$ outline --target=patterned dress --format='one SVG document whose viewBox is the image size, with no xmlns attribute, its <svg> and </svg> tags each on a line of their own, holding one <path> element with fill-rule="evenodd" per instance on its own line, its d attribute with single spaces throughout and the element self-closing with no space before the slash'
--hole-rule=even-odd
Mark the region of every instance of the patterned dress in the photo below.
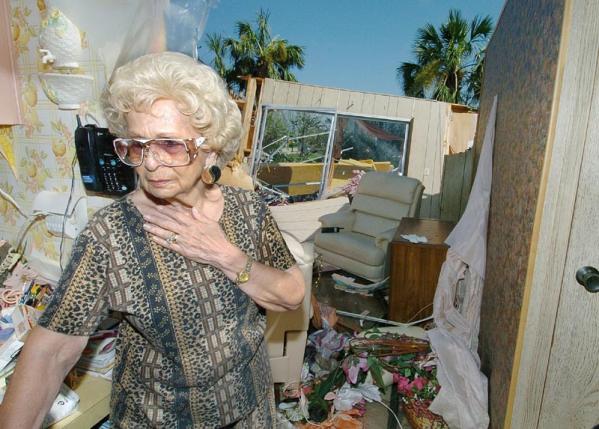
<svg viewBox="0 0 599 429">
<path fill-rule="evenodd" d="M 272 385 L 264 338 L 266 319 L 264 310 L 257 305 L 218 269 L 188 259 L 151 241 L 142 227 L 143 218 L 130 199 L 126 197 L 97 212 L 75 242 L 70 261 L 39 324 L 54 331 L 67 334 L 90 336 L 110 310 L 121 312 L 124 319 L 120 325 L 111 395 L 111 420 L 116 427 L 129 428 L 161 427 L 166 428 L 216 428 L 226 426 L 262 428 L 272 427 Z M 258 261 L 282 270 L 288 269 L 295 263 L 266 205 L 253 192 L 222 186 L 225 202 L 223 214 L 219 222 L 229 240 Z"/>
</svg>

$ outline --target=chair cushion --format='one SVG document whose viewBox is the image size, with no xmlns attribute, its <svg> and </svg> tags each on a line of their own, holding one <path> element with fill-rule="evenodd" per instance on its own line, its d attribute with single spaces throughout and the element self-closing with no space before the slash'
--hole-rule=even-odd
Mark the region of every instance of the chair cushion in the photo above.
<svg viewBox="0 0 599 429">
<path fill-rule="evenodd" d="M 410 206 L 412 202 L 403 202 L 365 194 L 356 194 L 351 205 L 351 210 L 356 211 L 364 212 L 390 219 L 400 220 L 402 218 L 408 215 Z"/>
<path fill-rule="evenodd" d="M 315 245 L 334 253 L 338 253 L 355 260 L 363 262 L 369 265 L 380 265 L 384 264 L 386 252 L 382 249 L 376 246 L 375 241 L 372 237 L 363 234 L 351 232 L 335 233 L 322 233 L 318 232 L 315 238 Z"/>
<path fill-rule="evenodd" d="M 386 276 L 387 264 L 373 266 L 363 263 L 363 262 L 348 258 L 340 254 L 331 252 L 326 249 L 316 247 L 316 252 L 322 256 L 323 260 L 332 265 L 341 268 L 351 274 L 374 282 L 383 280 Z"/>
<path fill-rule="evenodd" d="M 385 218 L 358 211 L 355 214 L 355 221 L 352 230 L 356 232 L 370 236 L 375 237 L 381 233 L 397 227 L 399 225 L 399 221 Z"/>
<path fill-rule="evenodd" d="M 410 204 L 414 202 L 415 193 L 421 182 L 417 179 L 405 176 L 400 176 L 394 173 L 372 172 L 368 172 L 361 180 L 356 194 L 366 194 L 396 201 L 404 202 Z"/>
</svg>

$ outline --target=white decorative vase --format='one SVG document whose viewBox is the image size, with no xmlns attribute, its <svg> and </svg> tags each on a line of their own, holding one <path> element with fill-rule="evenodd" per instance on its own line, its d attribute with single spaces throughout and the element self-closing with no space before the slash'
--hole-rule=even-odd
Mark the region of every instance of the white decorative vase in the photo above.
<svg viewBox="0 0 599 429">
<path fill-rule="evenodd" d="M 52 8 L 41 22 L 41 31 L 39 37 L 40 52 L 43 54 L 42 62 L 47 63 L 52 63 L 55 69 L 74 69 L 79 67 L 79 62 L 82 56 L 81 35 L 77 26 L 72 22 L 58 9 Z"/>
<path fill-rule="evenodd" d="M 71 110 L 78 109 L 81 103 L 90 99 L 92 95 L 92 87 L 93 77 L 85 75 L 71 74 L 47 73 L 40 73 L 39 76 L 42 88 L 49 100 L 58 105 L 58 108 L 64 110 Z"/>
</svg>

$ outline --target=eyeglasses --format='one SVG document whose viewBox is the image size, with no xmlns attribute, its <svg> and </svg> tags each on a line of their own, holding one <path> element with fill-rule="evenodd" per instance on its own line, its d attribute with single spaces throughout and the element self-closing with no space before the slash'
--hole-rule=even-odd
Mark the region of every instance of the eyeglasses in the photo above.
<svg viewBox="0 0 599 429">
<path fill-rule="evenodd" d="M 207 150 L 202 147 L 205 141 L 205 137 L 189 138 L 190 139 L 166 138 L 147 139 L 135 138 L 116 138 L 113 143 L 115 151 L 118 156 L 124 164 L 134 167 L 140 166 L 144 160 L 144 156 L 147 150 L 151 152 L 155 160 L 165 166 L 171 167 L 184 166 L 189 164 L 197 157 L 198 149 Z"/>
</svg>

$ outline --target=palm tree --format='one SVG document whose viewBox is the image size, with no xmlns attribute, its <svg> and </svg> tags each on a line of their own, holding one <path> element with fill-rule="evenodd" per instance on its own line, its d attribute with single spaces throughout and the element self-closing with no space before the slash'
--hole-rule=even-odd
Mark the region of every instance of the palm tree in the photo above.
<svg viewBox="0 0 599 429">
<path fill-rule="evenodd" d="M 240 77 L 250 75 L 256 77 L 265 77 L 293 81 L 297 81 L 291 69 L 295 67 L 301 69 L 304 65 L 304 52 L 301 46 L 290 44 L 287 40 L 271 35 L 268 20 L 270 15 L 268 11 L 260 10 L 257 15 L 255 29 L 249 22 L 241 21 L 236 23 L 238 38 L 224 38 L 214 34 L 208 35 L 208 46 L 214 55 L 214 67 L 226 81 L 231 88 L 241 91 L 245 88 L 245 83 Z M 227 55 L 231 63 L 230 68 L 225 65 Z"/>
<path fill-rule="evenodd" d="M 226 49 L 225 42 L 222 36 L 217 34 L 207 34 L 207 42 L 209 49 L 213 52 L 214 56 L 213 64 L 214 68 L 221 77 L 226 78 L 228 71 L 225 61 L 226 53 Z"/>
<path fill-rule="evenodd" d="M 432 24 L 427 24 L 418 30 L 413 50 L 416 57 L 416 63 L 404 62 L 397 69 L 397 78 L 401 83 L 405 95 L 423 98 L 431 98 L 442 101 L 465 104 L 476 104 L 479 96 L 483 69 L 484 50 L 493 30 L 493 23 L 490 15 L 483 18 L 476 16 L 470 24 L 463 18 L 459 10 L 450 10 L 448 21 L 440 26 L 438 31 Z"/>
</svg>

